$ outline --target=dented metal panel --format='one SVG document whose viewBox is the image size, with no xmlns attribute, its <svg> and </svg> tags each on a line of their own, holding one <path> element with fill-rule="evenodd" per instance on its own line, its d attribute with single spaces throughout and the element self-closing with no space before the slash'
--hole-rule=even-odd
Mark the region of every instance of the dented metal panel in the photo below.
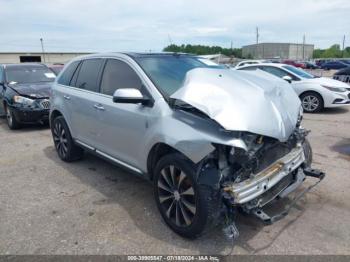
<svg viewBox="0 0 350 262">
<path fill-rule="evenodd" d="M 275 138 L 283 142 L 287 140 L 295 128 L 300 110 L 301 104 L 299 99 L 289 84 L 282 80 L 271 77 L 266 74 L 257 72 L 248 72 L 219 69 L 197 68 L 188 72 L 183 87 L 173 94 L 171 98 L 180 100 L 196 108 L 204 113 L 214 120 L 227 130 L 242 131 L 246 131 Z"/>
</svg>

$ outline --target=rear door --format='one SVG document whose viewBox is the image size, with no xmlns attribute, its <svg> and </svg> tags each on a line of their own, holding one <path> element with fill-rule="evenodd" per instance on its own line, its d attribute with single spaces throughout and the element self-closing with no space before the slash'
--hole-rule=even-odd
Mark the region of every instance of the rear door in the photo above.
<svg viewBox="0 0 350 262">
<path fill-rule="evenodd" d="M 65 96 L 65 103 L 68 105 L 70 117 L 70 127 L 74 138 L 79 141 L 90 146 L 94 146 L 97 133 L 96 117 L 97 117 L 96 106 L 97 108 L 96 96 L 98 96 L 99 88 L 99 80 L 104 60 L 105 59 L 97 58 L 83 60 L 74 74 L 70 83 L 71 88 L 67 88 Z"/>
</svg>

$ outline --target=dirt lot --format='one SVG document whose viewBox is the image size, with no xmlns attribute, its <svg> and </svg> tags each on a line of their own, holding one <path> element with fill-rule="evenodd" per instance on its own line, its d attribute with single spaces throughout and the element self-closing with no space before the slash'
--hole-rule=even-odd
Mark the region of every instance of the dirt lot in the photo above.
<svg viewBox="0 0 350 262">
<path fill-rule="evenodd" d="M 0 254 L 200 254 L 227 254 L 231 249 L 231 243 L 225 239 L 219 229 L 215 230 L 195 241 L 184 240 L 169 230 L 162 221 L 153 200 L 152 189 L 149 183 L 91 155 L 87 155 L 84 160 L 69 164 L 59 160 L 54 149 L 49 128 L 31 127 L 9 132 L 4 119 L 0 120 Z M 233 249 L 233 254 L 350 254 L 350 108 L 328 110 L 321 114 L 305 115 L 304 126 L 311 130 L 310 139 L 314 152 L 314 166 L 327 172 L 327 176 L 321 184 L 300 201 L 299 205 L 284 219 L 271 226 L 263 226 L 260 222 L 248 217 L 240 216 L 237 224 L 241 234 Z"/>
</svg>

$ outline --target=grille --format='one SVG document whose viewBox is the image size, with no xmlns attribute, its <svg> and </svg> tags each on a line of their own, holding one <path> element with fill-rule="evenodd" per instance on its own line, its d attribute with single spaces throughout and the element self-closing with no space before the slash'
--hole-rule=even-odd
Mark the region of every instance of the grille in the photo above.
<svg viewBox="0 0 350 262">
<path fill-rule="evenodd" d="M 44 100 L 40 103 L 41 105 L 44 109 L 50 109 L 50 101 L 48 100 Z"/>
</svg>

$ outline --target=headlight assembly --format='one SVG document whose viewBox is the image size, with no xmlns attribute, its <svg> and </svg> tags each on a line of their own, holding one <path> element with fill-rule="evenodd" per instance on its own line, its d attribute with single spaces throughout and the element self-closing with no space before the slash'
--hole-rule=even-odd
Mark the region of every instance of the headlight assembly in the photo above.
<svg viewBox="0 0 350 262">
<path fill-rule="evenodd" d="M 17 96 L 17 95 L 13 97 L 14 102 L 20 104 L 30 106 L 35 102 L 35 100 L 27 98 L 22 96 Z"/>
<path fill-rule="evenodd" d="M 324 85 L 320 85 L 323 87 L 331 91 L 336 92 L 345 92 L 346 90 L 345 88 L 339 87 L 333 87 Z"/>
</svg>

